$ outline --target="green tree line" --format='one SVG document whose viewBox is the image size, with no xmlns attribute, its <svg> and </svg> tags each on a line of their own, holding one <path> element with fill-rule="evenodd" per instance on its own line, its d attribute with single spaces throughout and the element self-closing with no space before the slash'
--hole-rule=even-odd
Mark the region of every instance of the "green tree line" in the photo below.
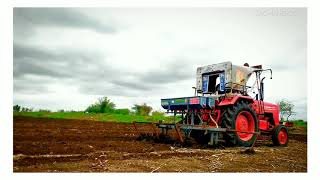
<svg viewBox="0 0 320 180">
<path fill-rule="evenodd" d="M 163 116 L 164 114 L 163 112 L 157 111 L 153 111 L 152 113 L 153 108 L 145 103 L 141 104 L 134 104 L 132 108 L 130 109 L 126 108 L 122 109 L 117 109 L 115 103 L 111 101 L 108 97 L 103 97 L 101 98 L 100 98 L 95 102 L 87 107 L 83 112 L 88 113 L 104 113 L 117 114 L 130 115 L 128 114 L 137 115 L 147 116 L 151 115 L 151 111 L 152 115 Z M 13 107 L 13 111 L 16 112 L 34 112 L 33 108 L 30 108 L 22 107 L 18 105 L 14 105 Z M 46 109 L 39 109 L 38 112 L 51 112 L 50 110 Z M 57 111 L 58 112 L 77 112 L 72 110 L 70 111 L 66 111 L 62 109 Z"/>
</svg>

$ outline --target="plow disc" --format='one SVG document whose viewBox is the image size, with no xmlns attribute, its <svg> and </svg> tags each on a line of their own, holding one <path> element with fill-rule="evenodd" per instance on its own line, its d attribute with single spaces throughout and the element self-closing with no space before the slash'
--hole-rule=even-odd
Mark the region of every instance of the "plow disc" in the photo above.
<svg viewBox="0 0 320 180">
<path fill-rule="evenodd" d="M 131 123 L 133 124 L 135 130 L 138 135 L 138 136 L 137 140 L 142 141 L 152 141 L 157 143 L 174 144 L 183 141 L 179 141 L 175 138 L 173 138 L 171 132 L 169 136 L 169 134 L 168 131 L 164 130 L 162 130 L 157 127 L 158 123 L 152 123 L 136 122 Z M 175 136 L 179 136 L 182 134 L 178 133 L 180 134 Z M 183 138 L 179 138 L 180 140 Z M 179 132 L 177 131 L 176 131 L 177 133 Z"/>
</svg>

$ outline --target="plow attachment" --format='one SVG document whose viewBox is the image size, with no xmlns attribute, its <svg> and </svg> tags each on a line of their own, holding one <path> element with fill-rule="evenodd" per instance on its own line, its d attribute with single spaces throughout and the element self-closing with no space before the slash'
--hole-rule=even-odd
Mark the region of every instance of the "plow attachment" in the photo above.
<svg viewBox="0 0 320 180">
<path fill-rule="evenodd" d="M 176 123 L 178 124 L 167 124 L 159 122 L 160 123 L 150 123 L 132 122 L 135 130 L 139 136 L 139 139 L 151 139 L 157 142 L 171 142 L 175 141 L 184 144 L 191 138 L 204 138 L 208 140 L 207 144 L 213 146 L 218 144 L 218 143 L 224 141 L 219 139 L 219 134 L 227 132 L 227 129 L 214 126 L 204 125 L 191 125 Z"/>
<path fill-rule="evenodd" d="M 135 130 L 138 135 L 137 141 L 138 140 L 142 140 L 153 141 L 157 143 L 173 143 L 177 142 L 178 139 L 180 141 L 178 142 L 183 142 L 183 140 L 179 131 L 175 131 L 176 133 L 177 134 L 172 134 L 170 131 L 170 136 L 167 129 L 159 129 L 158 126 L 159 123 L 155 123 L 139 122 L 134 122 L 132 123 L 133 125 Z"/>
<path fill-rule="evenodd" d="M 214 126 L 202 125 L 197 125 L 177 124 L 156 124 L 157 127 L 165 131 L 171 130 L 175 130 L 176 133 L 178 138 L 181 143 L 184 143 L 185 140 L 191 138 L 195 138 L 196 140 L 200 137 L 201 138 L 209 140 L 207 144 L 213 146 L 218 144 L 220 140 L 219 139 L 219 134 L 223 132 L 227 132 L 225 128 L 218 128 Z M 198 139 L 198 140 L 202 140 L 200 139 Z"/>
<path fill-rule="evenodd" d="M 136 132 L 139 135 L 138 140 L 151 140 L 158 143 L 179 143 L 182 145 L 186 145 L 190 144 L 191 139 L 195 140 L 197 143 L 212 146 L 216 146 L 220 143 L 226 142 L 222 138 L 224 133 L 237 133 L 256 134 L 260 135 L 260 132 L 252 132 L 238 131 L 230 129 L 207 125 L 195 125 L 178 123 L 174 124 L 170 124 L 159 122 L 160 123 L 133 122 L 133 125 Z M 255 143 L 251 146 L 253 147 Z"/>
</svg>

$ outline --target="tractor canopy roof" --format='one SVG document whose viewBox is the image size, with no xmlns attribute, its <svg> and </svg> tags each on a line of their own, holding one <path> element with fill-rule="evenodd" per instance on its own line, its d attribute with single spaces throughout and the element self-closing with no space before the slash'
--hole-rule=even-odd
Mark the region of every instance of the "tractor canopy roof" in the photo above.
<svg viewBox="0 0 320 180">
<path fill-rule="evenodd" d="M 229 61 L 227 62 L 226 62 L 199 67 L 197 69 L 197 88 L 198 90 L 202 90 L 203 84 L 202 86 L 203 77 L 208 75 L 211 76 L 219 77 L 219 74 L 223 74 L 225 85 L 225 87 L 234 89 L 238 89 L 241 90 L 246 84 L 252 73 L 258 70 L 262 70 L 262 65 L 249 67 L 248 66 L 244 66 L 234 65 Z"/>
</svg>

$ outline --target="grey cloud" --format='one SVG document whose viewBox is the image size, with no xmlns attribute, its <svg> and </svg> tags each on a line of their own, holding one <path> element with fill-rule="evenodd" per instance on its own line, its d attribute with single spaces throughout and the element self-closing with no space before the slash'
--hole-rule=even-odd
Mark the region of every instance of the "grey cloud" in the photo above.
<svg viewBox="0 0 320 180">
<path fill-rule="evenodd" d="M 101 33 L 113 33 L 117 31 L 117 27 L 112 24 L 103 23 L 80 12 L 73 9 L 55 8 L 14 8 L 13 18 L 14 30 L 14 39 L 18 41 L 14 41 L 13 48 L 13 75 L 15 79 L 23 79 L 25 76 L 30 75 L 46 77 L 50 82 L 58 79 L 62 83 L 67 83 L 78 87 L 79 91 L 86 94 L 100 94 L 111 93 L 114 95 L 133 94 L 137 95 L 137 91 L 146 92 L 159 87 L 162 85 L 192 78 L 194 70 L 189 68 L 183 60 L 176 59 L 175 63 L 169 64 L 162 67 L 153 69 L 147 72 L 142 73 L 130 72 L 125 72 L 121 69 L 115 69 L 106 62 L 104 57 L 99 56 L 99 53 L 70 49 L 66 50 L 62 49 L 49 49 L 42 47 L 31 46 L 27 44 L 22 44 L 23 41 L 18 40 L 22 37 L 29 37 L 34 34 L 37 27 L 63 27 L 89 29 Z M 25 84 L 31 83 L 30 79 L 13 83 L 15 87 L 19 92 L 26 92 L 33 87 Z M 126 78 L 129 76 L 133 77 L 130 79 Z M 40 91 L 45 89 L 39 89 Z"/>
<path fill-rule="evenodd" d="M 147 92 L 152 90 L 163 89 L 165 85 L 170 85 L 170 83 L 177 83 L 185 80 L 189 80 L 195 78 L 193 77 L 195 70 L 192 66 L 188 64 L 186 60 L 182 60 L 176 57 L 174 63 L 166 64 L 160 67 L 154 68 L 145 72 L 140 73 L 130 72 L 120 72 L 119 70 L 119 75 L 114 75 L 115 79 L 110 82 L 120 88 L 125 88 L 130 89 L 136 91 L 147 93 Z M 120 74 L 125 74 L 125 76 L 120 76 Z M 131 78 L 126 78 L 126 76 L 129 77 Z"/>
<path fill-rule="evenodd" d="M 52 92 L 48 89 L 47 84 L 34 84 L 29 82 L 24 82 L 22 83 L 14 83 L 13 88 L 14 92 L 26 94 L 32 94 L 45 93 L 49 93 Z"/>
<path fill-rule="evenodd" d="M 101 56 L 97 52 L 93 53 L 82 51 L 71 50 L 67 51 L 63 50 L 61 52 L 50 50 L 41 47 L 35 47 L 18 44 L 13 44 L 13 55 L 14 59 L 13 64 L 14 87 L 16 92 L 31 93 L 41 91 L 45 92 L 46 90 L 37 88 L 45 84 L 49 84 L 58 79 L 60 84 L 63 83 L 70 86 L 74 86 L 78 87 L 79 91 L 86 94 L 107 94 L 118 95 L 129 94 L 137 90 L 147 90 L 151 87 L 149 85 L 143 86 L 143 84 L 138 81 L 139 77 L 130 83 L 123 74 L 130 74 L 123 71 L 115 69 Z M 43 80 L 36 84 L 25 76 L 41 76 Z M 31 90 L 34 86 L 35 90 Z M 37 85 L 42 83 L 42 85 Z"/>
<path fill-rule="evenodd" d="M 146 92 L 168 84 L 193 78 L 194 73 L 194 69 L 184 61 L 178 59 L 173 63 L 165 65 L 160 68 L 156 68 L 144 73 L 128 72 L 122 69 L 116 69 L 109 64 L 103 56 L 100 56 L 99 53 L 73 50 L 67 50 L 55 51 L 39 47 L 35 47 L 14 43 L 13 48 L 14 65 L 13 74 L 15 79 L 23 77 L 27 75 L 44 76 L 53 79 L 59 79 L 61 83 L 66 82 L 71 85 L 77 86 L 82 93 L 89 94 L 99 94 L 112 93 L 112 95 L 135 94 L 135 91 L 139 91 Z M 24 88 L 31 88 L 29 85 Z"/>
<path fill-rule="evenodd" d="M 38 63 L 33 63 L 31 59 L 25 58 L 26 59 L 22 59 L 19 63 L 15 62 L 14 63 L 14 69 L 13 73 L 14 77 L 17 77 L 22 76 L 28 74 L 40 75 L 44 76 L 59 77 L 64 77 L 68 76 L 68 72 L 63 70 L 56 69 L 49 65 Z"/>
<path fill-rule="evenodd" d="M 55 80 L 49 77 L 42 77 L 40 78 L 39 76 L 35 77 L 31 76 L 22 76 L 24 77 L 14 78 L 13 81 L 13 91 L 18 93 L 25 94 L 35 94 L 50 93 L 52 92 L 49 88 L 50 83 L 56 83 Z"/>
<path fill-rule="evenodd" d="M 149 90 L 150 88 L 150 86 L 148 86 L 148 83 L 139 82 L 137 78 L 137 80 L 134 80 L 130 82 L 126 80 L 120 80 L 122 79 L 118 80 L 120 79 L 111 81 L 114 85 L 117 85 L 121 87 L 122 88 L 130 88 L 136 90 L 143 90 L 141 91 Z"/>
<path fill-rule="evenodd" d="M 87 79 L 91 78 L 91 81 L 83 80 L 82 76 L 79 84 L 79 91 L 84 94 L 99 95 L 105 95 L 126 96 L 131 97 L 139 95 L 139 94 L 148 92 L 155 88 L 159 87 L 159 84 L 155 82 L 142 82 L 141 80 L 142 76 L 137 74 L 133 75 L 129 72 L 122 70 L 117 69 L 111 72 L 108 70 L 109 76 L 103 73 L 104 72 L 92 74 L 91 73 L 90 77 L 86 77 Z M 132 76 L 132 78 L 127 78 L 128 76 Z"/>
<path fill-rule="evenodd" d="M 35 28 L 43 26 L 52 27 L 61 27 L 78 28 L 87 29 L 95 31 L 99 33 L 114 33 L 118 30 L 116 26 L 112 23 L 102 22 L 87 15 L 81 13 L 73 9 L 67 8 L 69 9 L 63 8 L 14 8 L 13 13 L 14 36 L 19 37 L 28 37 L 34 33 Z"/>
<path fill-rule="evenodd" d="M 186 80 L 194 78 L 195 72 L 195 68 L 188 63 L 189 62 L 185 60 L 181 60 L 177 57 L 174 62 L 175 63 L 168 64 L 164 65 L 166 66 L 158 67 L 147 72 L 142 75 L 141 80 L 143 82 L 167 84 L 174 82 Z"/>
<path fill-rule="evenodd" d="M 33 48 L 29 46 L 22 46 L 24 45 L 14 43 L 13 46 L 13 57 L 14 59 L 21 58 L 29 57 L 30 58 L 37 58 L 41 59 L 46 60 L 50 58 L 52 58 L 52 53 L 48 53 L 45 51 L 41 50 L 37 48 Z"/>
<path fill-rule="evenodd" d="M 94 95 L 99 95 L 116 96 L 120 96 L 133 97 L 139 95 L 140 92 L 137 91 L 133 89 L 121 86 L 116 85 L 108 82 L 81 82 L 78 89 L 80 93 Z"/>
<path fill-rule="evenodd" d="M 103 56 L 101 56 L 97 53 L 93 53 L 84 51 L 71 50 L 67 51 L 66 50 L 56 51 L 50 50 L 43 48 L 38 47 L 34 47 L 18 44 L 13 44 L 13 59 L 14 57 L 13 66 L 13 74 L 15 78 L 21 76 L 28 74 L 47 76 L 54 77 L 66 78 L 70 78 L 79 75 L 87 75 L 91 72 L 97 70 L 101 64 L 103 60 Z M 95 61 L 94 65 L 89 63 Z"/>
</svg>

